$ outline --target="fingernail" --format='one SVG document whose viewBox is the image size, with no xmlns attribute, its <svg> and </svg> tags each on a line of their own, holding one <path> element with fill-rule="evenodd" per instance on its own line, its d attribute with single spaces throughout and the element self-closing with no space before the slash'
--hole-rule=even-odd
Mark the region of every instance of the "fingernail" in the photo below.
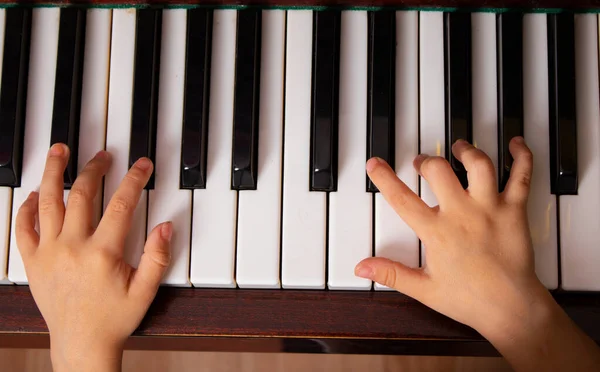
<svg viewBox="0 0 600 372">
<path fill-rule="evenodd" d="M 99 151 L 95 156 L 97 159 L 104 160 L 108 159 L 109 156 L 108 152 L 104 151 Z"/>
<path fill-rule="evenodd" d="M 457 139 L 454 144 L 467 144 L 468 142 L 466 140 L 462 139 Z"/>
<path fill-rule="evenodd" d="M 524 142 L 524 138 L 520 136 L 516 137 L 515 136 L 514 141 L 518 144 L 523 144 Z"/>
<path fill-rule="evenodd" d="M 373 271 L 371 267 L 369 265 L 363 264 L 359 264 L 356 269 L 355 272 L 356 275 L 363 278 L 371 279 L 373 275 Z"/>
<path fill-rule="evenodd" d="M 151 164 L 150 160 L 146 158 L 143 158 L 139 160 L 138 161 L 136 164 L 137 167 L 142 170 L 146 170 L 150 169 L 151 165 Z"/>
<path fill-rule="evenodd" d="M 64 145 L 59 143 L 55 143 L 50 149 L 49 154 L 52 156 L 61 156 L 65 152 Z"/>
<path fill-rule="evenodd" d="M 27 198 L 27 200 L 33 199 L 35 195 L 36 197 L 37 193 L 38 192 L 33 191 L 31 192 L 30 193 Z"/>
<path fill-rule="evenodd" d="M 166 222 L 168 223 L 164 223 L 161 227 L 161 232 L 160 230 L 161 236 L 162 238 L 167 241 L 170 242 L 172 237 L 172 223 L 170 222 Z"/>
<path fill-rule="evenodd" d="M 415 161 L 420 162 L 424 161 L 425 159 L 429 157 L 429 155 L 425 154 L 419 154 L 415 159 Z"/>
<path fill-rule="evenodd" d="M 371 172 L 375 167 L 376 166 L 381 163 L 381 159 L 380 159 L 376 157 L 372 158 L 367 161 L 366 168 L 367 172 Z"/>
</svg>

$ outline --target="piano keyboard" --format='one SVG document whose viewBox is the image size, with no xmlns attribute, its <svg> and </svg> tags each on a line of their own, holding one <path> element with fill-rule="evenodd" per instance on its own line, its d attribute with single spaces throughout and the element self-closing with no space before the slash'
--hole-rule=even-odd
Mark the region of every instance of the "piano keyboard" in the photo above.
<svg viewBox="0 0 600 372">
<path fill-rule="evenodd" d="M 77 173 L 96 152 L 105 148 L 113 154 L 113 164 L 96 201 L 95 215 L 99 218 L 123 176 L 137 158 L 148 155 L 155 163 L 155 174 L 142 194 L 127 241 L 126 261 L 135 266 L 150 228 L 165 220 L 174 221 L 173 262 L 162 283 L 171 286 L 356 290 L 387 289 L 354 275 L 354 266 L 362 259 L 373 255 L 391 258 L 412 267 L 426 266 L 424 248 L 412 231 L 398 218 L 366 176 L 364 165 L 369 156 L 386 158 L 406 184 L 432 206 L 437 203 L 426 182 L 421 181 L 411 165 L 419 151 L 448 158 L 464 187 L 468 186 L 464 168 L 451 156 L 450 147 L 457 138 L 467 139 L 489 154 L 498 171 L 499 190 L 503 189 L 513 161 L 506 151 L 509 139 L 523 134 L 535 156 L 529 212 L 537 275 L 549 289 L 600 290 L 600 219 L 594 213 L 600 209 L 600 118 L 598 70 L 598 19 L 592 14 L 455 13 L 402 11 L 143 9 L 7 8 L 0 11 L 0 284 L 27 284 L 27 279 L 16 243 L 13 226 L 17 210 L 30 191 L 38 189 L 48 147 L 57 141 L 69 144 L 73 156 L 65 173 L 65 201 Z"/>
</svg>

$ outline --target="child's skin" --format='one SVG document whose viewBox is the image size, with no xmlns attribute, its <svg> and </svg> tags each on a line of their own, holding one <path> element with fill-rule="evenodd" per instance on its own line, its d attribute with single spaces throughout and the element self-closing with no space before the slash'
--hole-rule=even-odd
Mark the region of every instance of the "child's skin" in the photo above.
<svg viewBox="0 0 600 372">
<path fill-rule="evenodd" d="M 532 154 L 521 138 L 515 138 L 509 146 L 515 162 L 505 192 L 498 194 L 494 167 L 487 155 L 464 141 L 458 141 L 452 148 L 453 153 L 464 165 L 468 173 L 469 190 L 463 190 L 447 161 L 438 157 L 418 156 L 413 163 L 419 174 L 429 183 L 439 202 L 439 207 L 430 208 L 400 180 L 386 163 L 372 158 L 367 164 L 368 175 L 401 218 L 415 231 L 426 247 L 426 269 L 411 269 L 383 258 L 368 258 L 357 264 L 356 274 L 397 289 L 445 315 L 474 328 L 490 341 L 517 371 L 590 371 L 600 369 L 600 352 L 597 345 L 573 324 L 536 277 L 526 209 L 532 170 Z M 169 242 L 174 229 L 168 222 L 154 228 L 148 238 L 138 269 L 134 269 L 123 261 L 124 243 L 138 199 L 152 172 L 152 163 L 147 159 L 141 159 L 132 167 L 112 199 L 98 226 L 94 226 L 93 205 L 103 177 L 110 165 L 110 154 L 102 152 L 89 162 L 72 187 L 66 207 L 63 202 L 63 174 L 69 155 L 67 146 L 60 144 L 52 147 L 49 153 L 39 193 L 32 193 L 19 211 L 16 222 L 17 241 L 25 266 L 32 294 L 49 328 L 52 360 L 55 371 L 120 371 L 124 342 L 140 323 L 155 296 L 161 279 L 170 262 Z M 40 235 L 34 228 L 38 216 Z"/>
</svg>

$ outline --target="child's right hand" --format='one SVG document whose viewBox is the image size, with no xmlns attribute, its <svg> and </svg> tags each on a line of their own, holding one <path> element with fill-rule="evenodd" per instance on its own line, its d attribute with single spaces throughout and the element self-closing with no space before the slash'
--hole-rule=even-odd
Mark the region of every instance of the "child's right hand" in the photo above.
<svg viewBox="0 0 600 372">
<path fill-rule="evenodd" d="M 503 193 L 498 193 L 495 169 L 490 159 L 485 153 L 464 141 L 457 141 L 452 148 L 454 156 L 462 162 L 468 174 L 469 188 L 464 190 L 447 161 L 439 157 L 418 156 L 413 164 L 420 175 L 428 182 L 440 205 L 431 209 L 398 178 L 392 169 L 383 161 L 372 158 L 367 164 L 367 172 L 386 200 L 403 220 L 415 231 L 425 247 L 426 264 L 424 268 L 413 269 L 383 258 L 367 258 L 357 265 L 356 274 L 395 289 L 450 317 L 475 329 L 494 344 L 516 368 L 527 370 L 546 370 L 569 366 L 576 370 L 585 370 L 594 364 L 580 354 L 587 352 L 595 357 L 594 362 L 600 364 L 597 347 L 571 323 L 536 276 L 527 213 L 527 203 L 532 172 L 532 154 L 521 138 L 514 138 L 509 145 L 514 161 L 509 181 Z M 568 359 L 560 361 L 548 357 L 559 350 Z M 569 355 L 568 347 L 576 348 L 575 355 Z M 551 344 L 569 342 L 570 346 Z"/>
<path fill-rule="evenodd" d="M 357 274 L 362 275 L 372 269 L 372 279 L 402 292 L 447 315 L 484 333 L 489 333 L 488 328 L 506 327 L 515 317 L 527 318 L 546 292 L 535 276 L 532 246 L 529 232 L 526 207 L 532 170 L 532 154 L 522 141 L 514 140 L 509 147 L 514 160 L 510 179 L 503 193 L 498 193 L 495 169 L 489 157 L 483 152 L 464 141 L 457 141 L 452 150 L 457 159 L 463 163 L 468 173 L 469 189 L 464 190 L 447 161 L 443 158 L 423 155 L 416 158 L 414 164 L 418 172 L 429 184 L 439 203 L 439 207 L 431 208 L 399 180 L 389 166 L 382 161 L 370 160 L 367 165 L 368 174 L 397 213 L 417 234 L 425 246 L 426 264 L 425 269 L 411 269 L 383 258 L 367 258 L 357 268 Z"/>
</svg>

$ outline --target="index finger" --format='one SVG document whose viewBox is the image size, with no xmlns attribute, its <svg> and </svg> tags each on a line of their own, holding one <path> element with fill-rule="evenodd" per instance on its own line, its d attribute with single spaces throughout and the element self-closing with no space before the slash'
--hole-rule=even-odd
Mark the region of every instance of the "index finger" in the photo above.
<svg viewBox="0 0 600 372">
<path fill-rule="evenodd" d="M 67 146 L 61 143 L 57 143 L 52 146 L 48 152 L 39 192 L 39 226 L 41 239 L 53 239 L 59 235 L 63 226 L 65 209 L 64 200 L 64 179 L 63 175 L 66 167 L 69 156 L 69 150 Z"/>
<path fill-rule="evenodd" d="M 102 218 L 94 234 L 94 238 L 99 237 L 109 245 L 106 248 L 114 251 L 117 256 L 122 256 L 126 237 L 132 224 L 132 218 L 138 203 L 144 187 L 147 183 L 152 173 L 152 162 L 146 158 L 142 158 L 135 163 L 128 172 L 112 197 Z"/>
<path fill-rule="evenodd" d="M 418 234 L 422 226 L 427 226 L 434 213 L 432 209 L 416 194 L 403 182 L 397 177 L 395 173 L 386 162 L 378 158 L 371 158 L 367 163 L 367 172 L 369 176 L 386 200 L 400 217 Z"/>
</svg>

